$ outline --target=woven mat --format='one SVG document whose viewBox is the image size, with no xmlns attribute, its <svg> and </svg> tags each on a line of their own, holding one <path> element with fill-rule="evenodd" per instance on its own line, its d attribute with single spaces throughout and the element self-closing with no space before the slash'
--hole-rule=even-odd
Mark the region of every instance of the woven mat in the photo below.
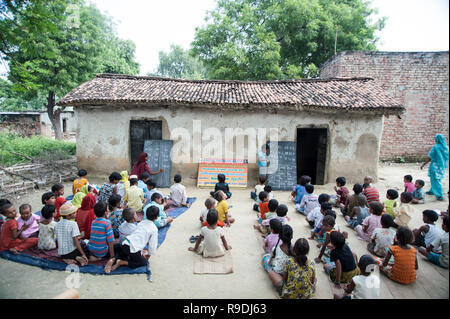
<svg viewBox="0 0 450 319">
<path fill-rule="evenodd" d="M 201 255 L 196 254 L 194 257 L 194 274 L 226 274 L 233 273 L 233 266 L 231 253 L 228 251 L 226 251 L 225 255 L 220 257 L 209 258 L 205 258 Z"/>
</svg>

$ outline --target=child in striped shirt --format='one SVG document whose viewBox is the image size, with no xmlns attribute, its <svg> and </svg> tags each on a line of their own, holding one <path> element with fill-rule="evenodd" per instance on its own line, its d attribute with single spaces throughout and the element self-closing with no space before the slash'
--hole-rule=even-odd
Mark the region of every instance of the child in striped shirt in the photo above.
<svg viewBox="0 0 450 319">
<path fill-rule="evenodd" d="M 89 242 L 88 244 L 88 248 L 91 254 L 88 261 L 94 262 L 106 258 L 114 258 L 114 245 L 113 247 L 114 236 L 112 227 L 111 223 L 107 218 L 106 214 L 107 210 L 107 204 L 101 200 L 100 202 L 96 203 L 94 207 L 94 213 L 97 218 L 92 222 Z"/>
</svg>

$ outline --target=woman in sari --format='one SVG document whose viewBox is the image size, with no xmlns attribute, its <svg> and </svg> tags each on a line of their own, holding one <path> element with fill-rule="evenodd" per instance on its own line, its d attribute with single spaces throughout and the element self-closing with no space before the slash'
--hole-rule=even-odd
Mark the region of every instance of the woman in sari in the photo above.
<svg viewBox="0 0 450 319">
<path fill-rule="evenodd" d="M 431 189 L 425 194 L 436 196 L 437 200 L 444 201 L 442 186 L 441 181 L 445 176 L 448 160 L 449 162 L 449 149 L 445 141 L 445 137 L 441 134 L 436 134 L 435 139 L 436 143 L 428 154 L 429 158 L 421 167 L 422 170 L 427 163 L 431 162 L 428 172 L 428 176 L 430 177 L 430 181 Z"/>
<path fill-rule="evenodd" d="M 144 152 L 139 155 L 137 162 L 133 165 L 130 175 L 135 175 L 139 177 L 142 173 L 147 172 L 151 175 L 155 175 L 164 172 L 164 168 L 162 168 L 158 171 L 154 172 L 152 172 L 147 163 L 148 159 L 148 154 Z"/>
</svg>

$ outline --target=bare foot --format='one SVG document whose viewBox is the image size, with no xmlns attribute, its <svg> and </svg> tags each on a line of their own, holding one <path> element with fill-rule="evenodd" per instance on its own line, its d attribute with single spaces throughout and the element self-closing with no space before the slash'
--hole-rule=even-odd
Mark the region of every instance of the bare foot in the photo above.
<svg viewBox="0 0 450 319">
<path fill-rule="evenodd" d="M 120 264 L 118 259 L 115 264 L 111 267 L 111 271 L 113 271 L 120 267 Z"/>
<path fill-rule="evenodd" d="M 19 254 L 19 250 L 18 252 L 16 248 L 10 248 L 9 251 L 15 255 L 18 255 Z"/>
<path fill-rule="evenodd" d="M 90 256 L 89 257 L 89 261 L 91 262 L 95 262 L 103 259 L 101 258 L 96 257 L 92 255 Z"/>
<path fill-rule="evenodd" d="M 108 260 L 107 264 L 105 265 L 104 270 L 106 274 L 110 274 L 113 265 L 116 260 L 114 258 L 110 258 L 112 259 Z"/>
<path fill-rule="evenodd" d="M 76 261 L 72 259 L 63 259 L 63 260 L 65 263 L 70 265 L 71 264 L 76 264 Z"/>
<path fill-rule="evenodd" d="M 81 266 L 83 266 L 87 265 L 87 264 L 86 260 L 82 257 L 81 256 L 77 256 L 75 259 L 79 262 Z"/>
</svg>

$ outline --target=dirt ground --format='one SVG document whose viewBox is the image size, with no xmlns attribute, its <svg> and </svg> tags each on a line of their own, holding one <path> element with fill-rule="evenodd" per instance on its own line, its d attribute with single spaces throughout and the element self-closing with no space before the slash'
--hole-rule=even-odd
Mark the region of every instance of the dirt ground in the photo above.
<svg viewBox="0 0 450 319">
<path fill-rule="evenodd" d="M 194 254 L 188 251 L 190 236 L 199 233 L 200 226 L 198 218 L 204 202 L 209 194 L 209 190 L 187 187 L 188 196 L 197 198 L 192 207 L 173 222 L 165 240 L 151 260 L 152 282 L 148 282 L 145 275 L 100 275 L 80 274 L 80 287 L 78 288 L 81 298 L 124 298 L 207 299 L 213 298 L 224 299 L 234 298 L 263 299 L 278 298 L 276 293 L 260 263 L 263 253 L 261 236 L 252 227 L 256 219 L 252 208 L 253 202 L 250 198 L 250 188 L 246 190 L 234 190 L 229 204 L 233 206 L 229 211 L 236 219 L 236 223 L 231 227 L 227 241 L 232 247 L 232 254 L 234 273 L 226 275 L 193 275 Z M 50 298 L 66 290 L 66 280 L 70 274 L 60 271 L 48 271 L 35 267 L 0 259 L 0 298 Z M 449 297 L 449 271 L 432 264 L 422 257 L 418 256 L 419 268 L 416 283 L 404 286 L 391 281 L 381 274 L 381 297 L 388 299 L 422 298 L 439 299 Z M 390 164 L 384 163 L 379 166 L 379 181 L 374 185 L 378 188 L 383 201 L 388 187 L 403 191 L 403 176 L 408 174 L 426 181 L 426 191 L 430 185 L 426 170 L 420 170 L 420 164 Z M 275 197 L 280 203 L 288 204 L 294 236 L 293 243 L 297 238 L 309 236 L 310 229 L 303 216 L 295 212 L 293 204 L 289 202 L 289 192 L 274 191 Z M 333 295 L 332 285 L 323 271 L 322 264 L 317 264 L 316 269 L 318 283 L 315 297 L 319 299 L 330 299 Z M 415 228 L 423 224 L 421 211 L 425 209 L 436 209 L 443 210 L 448 207 L 448 198 L 443 202 L 437 201 L 434 196 L 428 196 L 426 205 L 417 205 L 417 213 L 410 224 Z M 338 214 L 337 223 L 343 229 L 349 232 L 349 246 L 359 256 L 367 253 L 366 243 L 357 239 L 355 233 L 347 227 L 342 215 Z M 35 212 L 42 206 L 40 200 L 43 190 L 17 198 L 16 204 L 31 203 Z M 319 194 L 325 192 L 333 195 L 333 183 L 316 187 L 315 193 Z M 313 259 L 318 256 L 319 251 L 314 242 L 310 241 L 309 259 Z M 444 181 L 445 194 L 449 189 L 448 173 Z M 66 196 L 71 190 L 71 185 L 66 183 Z M 164 194 L 168 194 L 168 189 L 163 189 Z"/>
</svg>

